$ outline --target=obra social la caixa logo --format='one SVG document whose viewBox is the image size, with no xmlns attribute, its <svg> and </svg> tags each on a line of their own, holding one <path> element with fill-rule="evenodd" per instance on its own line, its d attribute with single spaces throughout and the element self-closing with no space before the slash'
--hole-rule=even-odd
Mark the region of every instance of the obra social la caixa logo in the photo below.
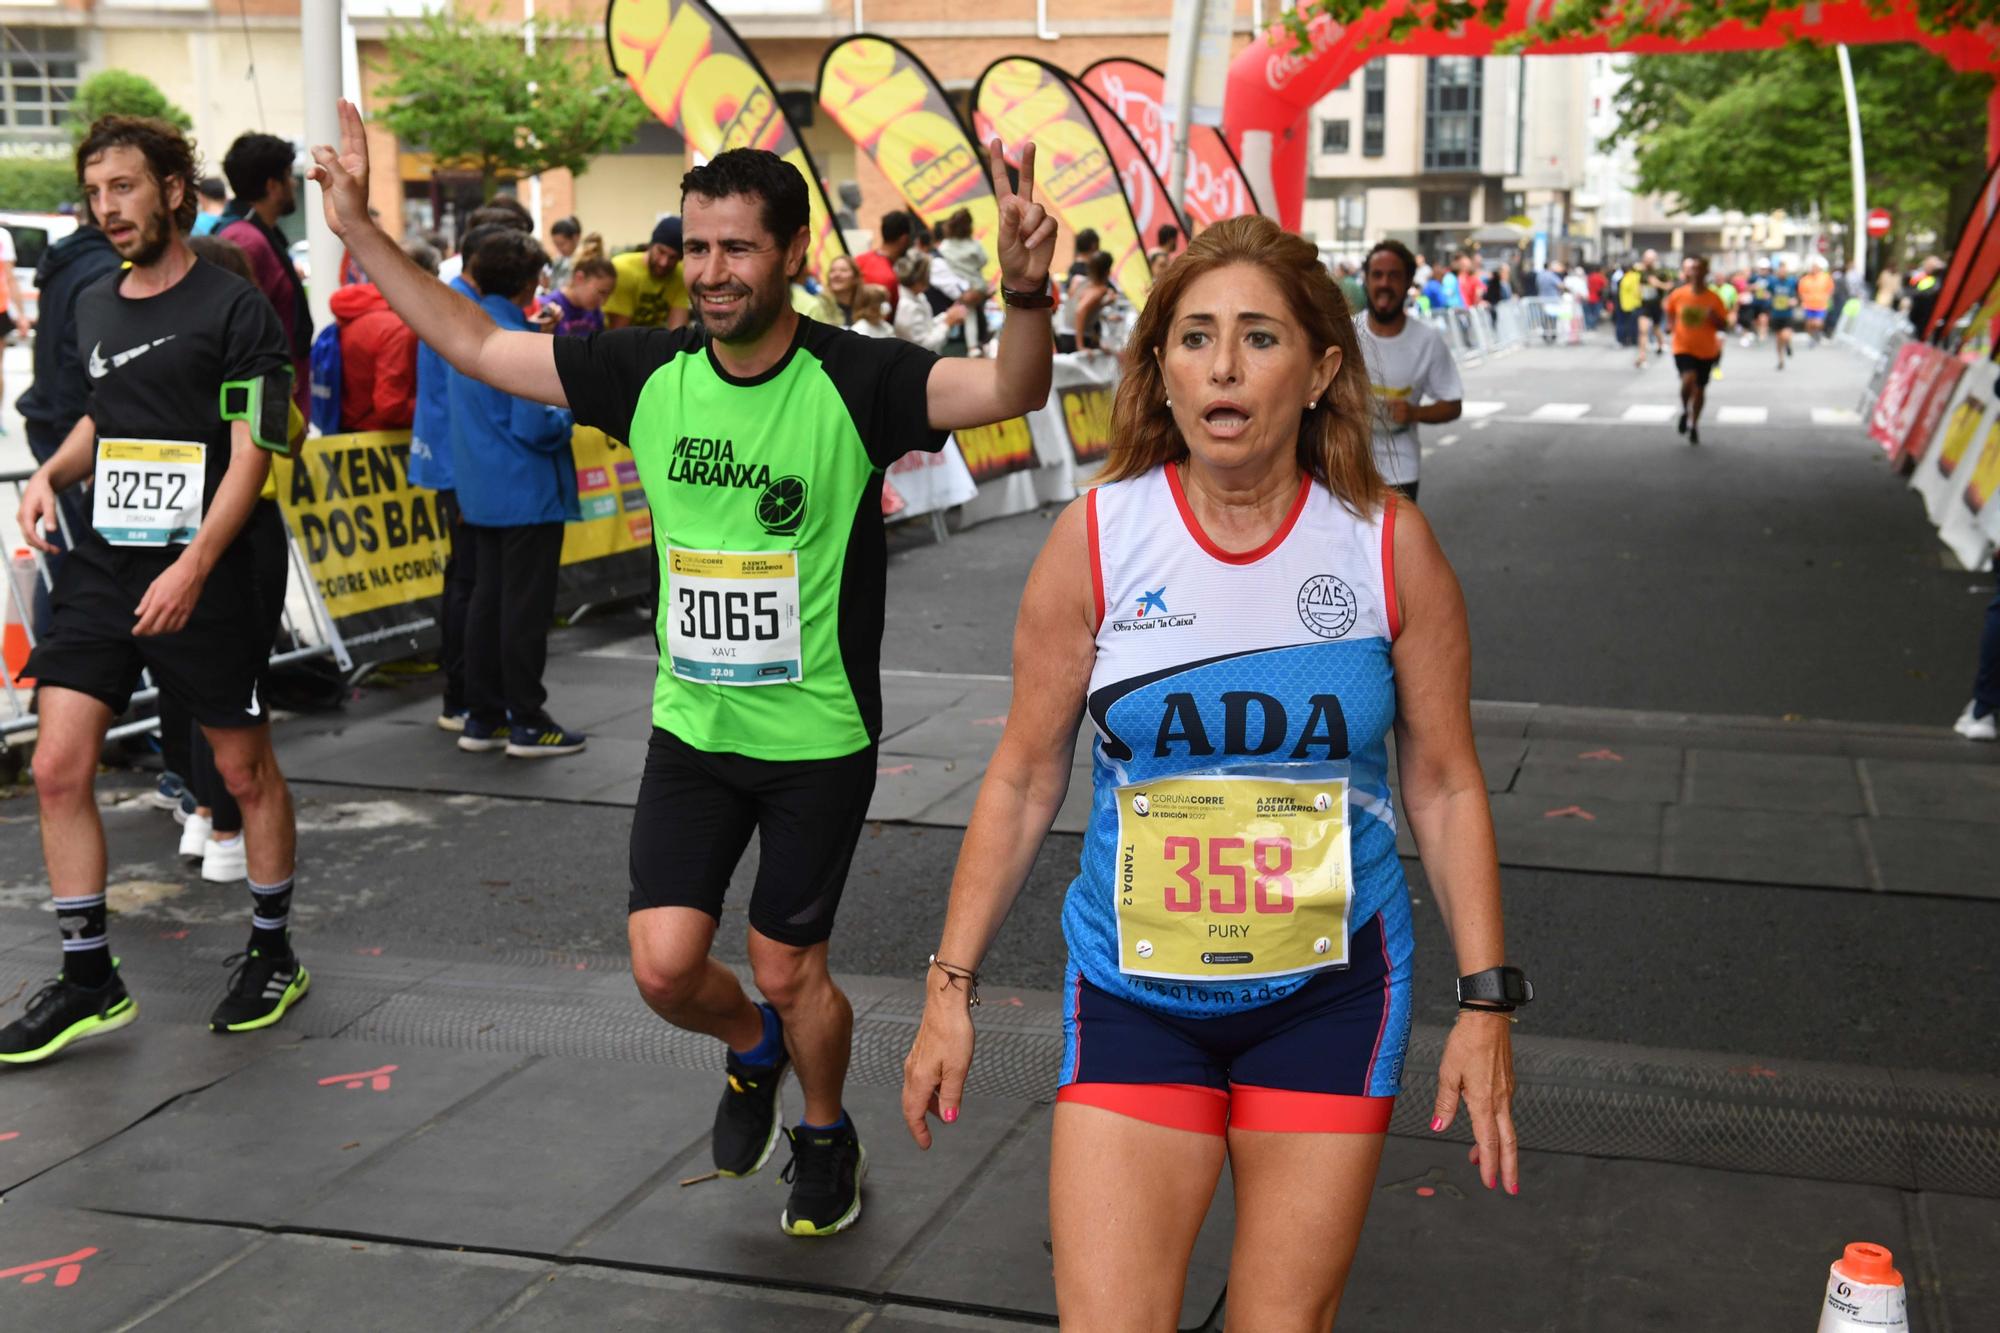
<svg viewBox="0 0 2000 1333">
<path fill-rule="evenodd" d="M 1133 616 L 1110 621 L 1110 628 L 1115 632 L 1151 631 L 1194 624 L 1198 618 L 1195 613 L 1175 613 L 1170 610 L 1166 599 L 1167 587 L 1163 585 L 1156 589 L 1140 591 Z"/>
</svg>

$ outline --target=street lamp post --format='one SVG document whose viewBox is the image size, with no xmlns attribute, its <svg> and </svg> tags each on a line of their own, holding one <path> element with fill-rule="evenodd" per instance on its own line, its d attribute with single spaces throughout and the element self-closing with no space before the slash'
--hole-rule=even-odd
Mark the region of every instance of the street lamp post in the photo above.
<svg viewBox="0 0 2000 1333">
<path fill-rule="evenodd" d="M 1853 213 L 1849 231 L 1850 250 L 1848 264 L 1850 272 L 1860 271 L 1864 279 L 1868 276 L 1864 262 L 1866 242 L 1864 227 L 1867 212 L 1865 163 L 1860 121 L 1850 58 L 1846 44 L 1838 44 L 1836 49 L 1842 80 L 1850 142 L 1850 162 L 1853 198 Z"/>
</svg>

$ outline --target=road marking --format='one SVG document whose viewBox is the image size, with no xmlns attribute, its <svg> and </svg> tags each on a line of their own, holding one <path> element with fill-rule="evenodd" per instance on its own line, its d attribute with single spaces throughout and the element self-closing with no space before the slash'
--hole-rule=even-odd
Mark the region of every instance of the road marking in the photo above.
<svg viewBox="0 0 2000 1333">
<path fill-rule="evenodd" d="M 1749 425 L 1767 424 L 1769 413 L 1768 408 L 1761 406 L 1725 406 L 1718 409 L 1717 420 L 1720 424 Z"/>
<path fill-rule="evenodd" d="M 1621 420 L 1632 423 L 1662 423 L 1674 419 L 1679 410 L 1671 404 L 1635 404 L 1627 407 L 1622 416 Z"/>
<path fill-rule="evenodd" d="M 1531 421 L 1574 421 L 1586 415 L 1590 410 L 1590 404 L 1580 403 L 1555 402 L 1543 404 L 1534 409 L 1530 416 Z"/>
<path fill-rule="evenodd" d="M 1475 421 L 1495 415 L 1505 410 L 1505 402 L 1486 400 L 1463 400 L 1462 405 L 1462 417 Z"/>
<path fill-rule="evenodd" d="M 1858 424 L 1860 420 L 1859 414 L 1854 409 L 1815 407 L 1811 409 L 1812 423 L 1816 426 L 1837 426 Z"/>
</svg>

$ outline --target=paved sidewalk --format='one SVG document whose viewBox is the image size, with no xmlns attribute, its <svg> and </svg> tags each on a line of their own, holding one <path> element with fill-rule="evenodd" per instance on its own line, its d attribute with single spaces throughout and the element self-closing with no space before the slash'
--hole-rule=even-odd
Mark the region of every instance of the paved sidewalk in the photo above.
<svg viewBox="0 0 2000 1333">
<path fill-rule="evenodd" d="M 43 1067 L 0 1073 L 0 1329 L 283 1328 L 879 1330 L 1044 1327 L 1054 1319 L 1045 1211 L 1049 1107 L 1060 1050 L 1058 995 L 989 987 L 966 1116 L 925 1157 L 900 1129 L 895 1089 L 920 1005 L 909 978 L 846 977 L 857 1010 L 851 1106 L 872 1153 L 864 1223 L 850 1235 L 808 1243 L 780 1235 L 778 1160 L 751 1181 L 680 1185 L 705 1169 L 720 1055 L 644 1011 L 617 954 L 439 946 L 418 935 L 344 937 L 338 912 L 299 934 L 316 986 L 280 1032 L 223 1040 L 200 1028 L 241 931 L 232 911 L 227 925 L 139 916 L 116 933 L 143 1020 Z M 1510 1200 L 1480 1190 L 1459 1131 L 1444 1143 L 1425 1132 L 1442 1032 L 1420 1024 L 1341 1329 L 1569 1330 L 1805 1327 L 1816 1316 L 1826 1263 L 1854 1238 L 1889 1244 L 1909 1279 L 1915 1329 L 1983 1328 L 2000 1293 L 2000 1079 L 1519 1035 L 1524 1193 Z M 1983 865 L 2000 815 L 2000 757 L 1937 731 L 1480 703 L 1474 717 L 1507 863 L 1977 898 L 2000 896 Z M 647 731 L 651 644 L 597 633 L 550 661 L 564 721 L 594 734 L 583 756 L 528 764 L 460 754 L 435 732 L 433 686 L 369 691 L 341 716 L 291 720 L 280 731 L 281 757 L 294 782 L 536 799 L 538 837 L 565 837 L 564 809 L 631 804 Z M 1010 699 L 1004 677 L 890 672 L 876 819 L 949 829 L 963 824 Z M 49 966 L 47 914 L 0 905 L 0 1011 L 10 1011 Z M 1182 1327 L 1220 1328 L 1232 1213 L 1225 1180 L 1192 1269 Z M 1083 747 L 1058 831 L 1081 831 L 1089 780 Z M 1645 993 L 1632 1003 L 1671 1007 L 1684 997 Z"/>
<path fill-rule="evenodd" d="M 979 1016 L 981 1047 L 965 1115 L 926 1157 L 899 1128 L 895 1086 L 920 1003 L 908 979 L 847 978 L 857 1009 L 852 1109 L 871 1153 L 863 1223 L 841 1238 L 803 1242 L 778 1233 L 779 1158 L 751 1181 L 679 1184 L 707 1169 L 706 1129 L 718 1085 L 719 1053 L 646 1014 L 616 957 L 361 947 L 330 933 L 300 939 L 316 986 L 282 1031 L 223 1040 L 199 1028 L 237 931 L 208 927 L 124 939 L 125 969 L 145 1017 L 42 1068 L 0 1071 L 0 1327 L 26 1329 L 377 1328 L 898 1330 L 1043 1326 L 1053 1319 L 1045 1211 L 1049 1105 L 1059 1045 L 1059 997 L 994 989 Z M 1805 1327 L 1815 1316 L 1826 1263 L 1852 1238 L 1889 1244 L 1911 1283 L 1913 1328 L 1980 1328 L 2000 1296 L 2000 1082 L 1539 1039 L 1519 1042 L 1525 1186 L 1515 1200 L 1482 1191 L 1462 1146 L 1424 1133 L 1440 1032 L 1420 1029 L 1341 1328 L 1563 1330 Z M 1197 1249 L 1182 1326 L 1218 1328 L 1232 1214 L 1226 1183 Z M 0 996 L 41 975 L 47 946 L 39 913 L 0 912 Z"/>
<path fill-rule="evenodd" d="M 2000 838 L 2000 748 L 1965 743 L 1943 727 L 1822 723 L 1475 701 L 1474 719 L 1503 865 L 2000 899 L 1992 849 Z M 550 659 L 550 691 L 565 724 L 592 733 L 584 754 L 541 764 L 475 763 L 437 741 L 432 695 L 386 700 L 356 716 L 301 721 L 282 732 L 282 762 L 294 780 L 630 806 L 636 796 L 650 722 L 651 639 L 632 639 Z M 1003 728 L 1012 688 L 1004 676 L 889 671 L 883 677 L 885 718 L 873 820 L 961 828 L 969 819 L 980 777 Z M 1077 746 L 1069 795 L 1053 826 L 1056 832 L 1082 833 L 1089 813 L 1088 728 Z M 1416 852 L 1405 829 L 1402 852 Z"/>
</svg>

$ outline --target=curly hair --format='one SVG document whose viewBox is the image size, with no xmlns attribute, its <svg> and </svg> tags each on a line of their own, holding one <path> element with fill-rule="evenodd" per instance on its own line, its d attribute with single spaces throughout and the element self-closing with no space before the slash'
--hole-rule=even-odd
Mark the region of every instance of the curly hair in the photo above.
<svg viewBox="0 0 2000 1333">
<path fill-rule="evenodd" d="M 1125 480 L 1188 457 L 1189 451 L 1169 407 L 1160 359 L 1180 302 L 1194 281 L 1218 269 L 1240 265 L 1262 268 L 1283 293 L 1316 358 L 1332 347 L 1342 354 L 1334 380 L 1314 406 L 1301 412 L 1297 445 L 1297 465 L 1357 516 L 1369 517 L 1386 502 L 1386 487 L 1375 465 L 1372 448 L 1373 397 L 1353 323 L 1340 288 L 1320 260 L 1314 245 L 1261 215 L 1224 220 L 1205 229 L 1157 279 L 1130 336 L 1114 407 L 1111 448 L 1099 482 Z"/>
<path fill-rule="evenodd" d="M 161 194 L 162 207 L 167 204 L 169 182 L 178 180 L 183 186 L 181 202 L 172 212 L 176 229 L 184 235 L 191 230 L 198 212 L 199 200 L 195 144 L 175 126 L 156 118 L 108 115 L 95 120 L 75 150 L 75 169 L 78 186 L 84 186 L 86 168 L 110 149 L 127 146 L 140 151 Z"/>
</svg>

